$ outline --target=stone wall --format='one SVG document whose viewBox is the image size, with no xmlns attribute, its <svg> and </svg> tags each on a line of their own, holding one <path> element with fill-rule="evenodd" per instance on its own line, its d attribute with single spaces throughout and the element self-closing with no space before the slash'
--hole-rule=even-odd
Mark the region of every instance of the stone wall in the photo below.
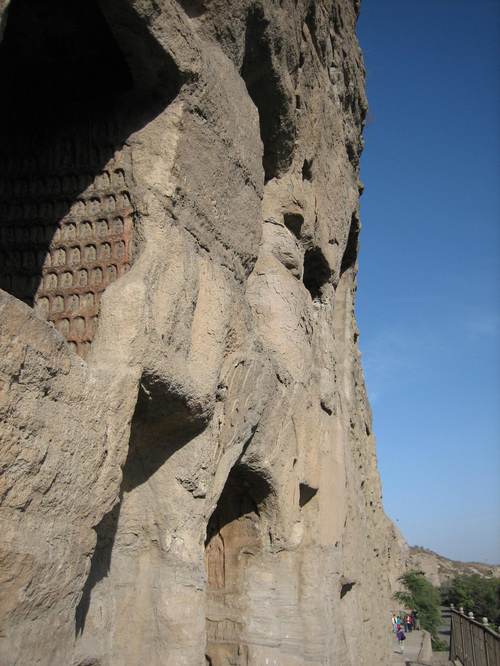
<svg viewBox="0 0 500 666">
<path fill-rule="evenodd" d="M 366 113 L 363 64 L 354 31 L 359 4 L 353 0 L 232 0 L 73 0 L 3 1 L 0 79 L 8 101 L 1 110 L 0 410 L 2 418 L 0 661 L 3 666 L 105 666 L 298 665 L 383 666 L 390 652 L 389 615 L 393 585 L 401 567 L 401 540 L 384 514 L 354 318 L 359 221 L 361 131 Z"/>
</svg>

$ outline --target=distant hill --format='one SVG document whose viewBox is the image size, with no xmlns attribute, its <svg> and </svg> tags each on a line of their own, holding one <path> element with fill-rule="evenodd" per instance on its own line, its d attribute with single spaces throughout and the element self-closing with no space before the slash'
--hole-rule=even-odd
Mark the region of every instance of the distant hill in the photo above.
<svg viewBox="0 0 500 666">
<path fill-rule="evenodd" d="M 445 582 L 457 575 L 466 575 L 477 574 L 485 578 L 500 577 L 500 565 L 492 565 L 483 563 L 454 561 L 446 558 L 428 549 L 418 546 L 414 546 L 409 548 L 409 568 L 414 569 L 422 570 L 430 581 L 436 586 L 440 587 Z"/>
</svg>

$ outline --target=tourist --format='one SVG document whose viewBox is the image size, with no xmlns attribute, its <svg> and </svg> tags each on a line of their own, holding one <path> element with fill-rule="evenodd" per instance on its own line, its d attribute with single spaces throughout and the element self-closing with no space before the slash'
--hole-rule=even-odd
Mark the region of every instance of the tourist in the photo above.
<svg viewBox="0 0 500 666">
<path fill-rule="evenodd" d="M 410 614 L 407 614 L 405 620 L 405 628 L 407 633 L 412 631 L 412 619 Z"/>
<path fill-rule="evenodd" d="M 397 617 L 395 613 L 393 613 L 391 618 L 392 632 L 395 633 L 396 633 L 397 629 L 397 623 L 398 625 L 397 618 Z"/>
<path fill-rule="evenodd" d="M 400 625 L 396 635 L 398 642 L 399 648 L 402 655 L 404 651 L 404 641 L 406 640 L 406 636 L 405 633 Z"/>
</svg>

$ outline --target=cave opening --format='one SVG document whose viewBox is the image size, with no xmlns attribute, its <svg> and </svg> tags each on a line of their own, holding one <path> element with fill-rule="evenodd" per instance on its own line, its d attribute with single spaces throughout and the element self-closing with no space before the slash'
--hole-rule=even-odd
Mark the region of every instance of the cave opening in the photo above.
<svg viewBox="0 0 500 666">
<path fill-rule="evenodd" d="M 318 302 L 322 300 L 324 286 L 329 283 L 332 273 L 329 265 L 321 249 L 317 247 L 313 247 L 306 250 L 304 257 L 304 262 L 303 281 L 304 285 L 309 292 L 313 301 Z"/>
<path fill-rule="evenodd" d="M 178 0 L 189 18 L 198 18 L 203 15 L 206 11 L 205 0 Z"/>
<path fill-rule="evenodd" d="M 263 165 L 266 182 L 286 171 L 292 162 L 295 136 L 295 128 L 290 107 L 291 101 L 288 97 L 273 62 L 272 46 L 267 31 L 268 22 L 265 18 L 261 9 L 255 8 L 249 14 L 245 38 L 245 50 L 241 73 L 249 94 L 258 111 L 261 137 L 263 144 Z"/>
<path fill-rule="evenodd" d="M 313 175 L 312 168 L 313 164 L 313 160 L 304 159 L 302 169 L 302 179 L 306 181 L 312 181 Z"/>
<path fill-rule="evenodd" d="M 166 96 L 162 91 L 146 91 L 136 84 L 131 65 L 133 55 L 128 47 L 126 57 L 96 0 L 11 0 L 0 50 L 0 83 L 4 92 L 0 114 L 0 287 L 37 310 L 38 314 L 52 323 L 79 354 L 85 356 L 93 338 L 102 294 L 106 287 L 129 270 L 133 257 L 133 232 L 137 214 L 132 187 L 131 156 L 126 144 L 128 137 L 164 108 L 181 87 L 179 72 L 167 54 L 163 54 L 163 65 L 171 86 Z M 144 42 L 155 55 L 154 66 L 158 66 L 158 47 L 149 36 Z M 119 13 L 123 1 L 118 1 L 115 10 Z"/>
<path fill-rule="evenodd" d="M 312 500 L 316 495 L 318 491 L 318 488 L 315 488 L 304 482 L 299 483 L 299 505 L 301 509 Z"/>
<path fill-rule="evenodd" d="M 206 656 L 207 662 L 213 666 L 222 666 L 245 652 L 246 647 L 242 642 L 242 629 L 244 621 L 244 598 L 245 578 L 251 561 L 258 557 L 262 550 L 264 532 L 262 517 L 266 502 L 270 495 L 270 485 L 260 474 L 240 463 L 231 470 L 215 510 L 208 521 L 205 544 L 205 561 L 207 580 L 207 639 Z"/>
<path fill-rule="evenodd" d="M 345 582 L 341 585 L 340 594 L 340 599 L 344 598 L 346 594 L 352 590 L 356 583 L 355 581 L 347 581 L 349 582 Z"/>
<path fill-rule="evenodd" d="M 351 220 L 347 241 L 341 263 L 340 275 L 355 265 L 357 258 L 360 227 L 359 219 L 357 215 L 353 213 Z"/>
<path fill-rule="evenodd" d="M 304 218 L 302 214 L 296 213 L 285 213 L 283 217 L 284 224 L 289 231 L 294 235 L 297 240 L 300 240 L 301 236 L 302 227 L 304 223 Z"/>
</svg>

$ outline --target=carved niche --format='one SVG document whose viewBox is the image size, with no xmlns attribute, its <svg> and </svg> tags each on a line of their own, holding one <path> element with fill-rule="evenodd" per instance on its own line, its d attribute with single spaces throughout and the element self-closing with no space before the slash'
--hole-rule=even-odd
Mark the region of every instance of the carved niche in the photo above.
<svg viewBox="0 0 500 666">
<path fill-rule="evenodd" d="M 84 357 L 93 338 L 102 292 L 129 269 L 132 255 L 134 215 L 130 150 L 127 146 L 128 130 L 133 114 L 130 103 L 134 90 L 128 66 L 96 2 L 92 0 L 75 0 L 65 3 L 54 0 L 12 0 L 0 49 L 0 82 L 6 95 L 0 112 L 0 287 L 35 308 L 38 314 L 50 321 L 80 355 Z"/>
<path fill-rule="evenodd" d="M 134 213 L 129 184 L 130 156 L 125 149 L 116 154 L 96 176 L 88 187 L 81 191 L 89 177 L 73 169 L 55 165 L 51 173 L 44 171 L 38 173 L 21 159 L 12 158 L 10 173 L 0 179 L 0 240 L 1 244 L 0 287 L 35 307 L 38 314 L 49 320 L 79 353 L 84 356 L 93 337 L 101 294 L 107 287 L 130 268 Z"/>
</svg>

